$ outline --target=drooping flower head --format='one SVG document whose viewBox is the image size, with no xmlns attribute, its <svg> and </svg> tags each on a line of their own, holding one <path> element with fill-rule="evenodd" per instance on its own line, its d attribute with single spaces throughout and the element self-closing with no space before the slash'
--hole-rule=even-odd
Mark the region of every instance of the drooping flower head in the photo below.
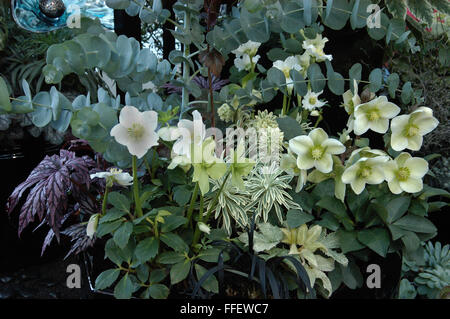
<svg viewBox="0 0 450 319">
<path fill-rule="evenodd" d="M 189 120 L 183 119 L 178 122 L 178 134 L 179 138 L 174 144 L 172 149 L 175 154 L 181 155 L 185 155 L 190 157 L 191 153 L 191 144 L 201 145 L 205 139 L 206 133 L 206 128 L 203 122 L 201 114 L 196 110 L 192 113 L 193 117 L 193 121 Z"/>
<path fill-rule="evenodd" d="M 322 34 L 317 34 L 316 38 L 314 39 L 305 39 L 302 45 L 303 47 L 306 51 L 311 57 L 314 57 L 317 62 L 322 62 L 326 60 L 332 61 L 332 57 L 331 55 L 327 55 L 324 53 L 325 43 L 328 42 L 328 38 L 322 38 Z"/>
<path fill-rule="evenodd" d="M 355 118 L 354 113 L 356 107 L 361 104 L 361 99 L 358 93 L 358 88 L 356 80 L 354 82 L 354 91 L 352 94 L 351 90 L 346 91 L 343 95 L 343 102 L 342 106 L 344 106 L 345 110 L 349 116 L 348 122 L 347 123 L 347 127 L 349 131 L 349 132 L 353 131 Z"/>
<path fill-rule="evenodd" d="M 409 153 L 403 152 L 396 158 L 386 163 L 384 167 L 385 171 L 384 171 L 388 186 L 392 193 L 399 194 L 403 191 L 410 193 L 415 193 L 421 191 L 423 187 L 422 177 L 429 171 L 428 162 L 422 158 L 412 157 Z"/>
<path fill-rule="evenodd" d="M 298 156 L 297 163 L 298 168 L 303 169 L 309 169 L 314 167 L 322 173 L 328 173 L 332 171 L 333 163 L 332 155 L 336 155 L 344 153 L 346 148 L 340 141 L 328 137 L 327 133 L 321 128 L 316 128 L 307 135 L 297 136 L 289 141 L 289 148 Z"/>
<path fill-rule="evenodd" d="M 293 69 L 300 72 L 302 69 L 301 65 L 299 64 L 299 60 L 294 56 L 289 56 L 289 57 L 284 60 L 285 61 L 279 60 L 278 60 L 273 63 L 273 67 L 278 69 L 282 71 L 286 79 L 287 86 L 288 92 L 292 92 L 293 86 L 292 80 L 290 76 L 290 71 Z"/>
<path fill-rule="evenodd" d="M 159 137 L 155 131 L 158 123 L 158 114 L 154 111 L 150 111 L 140 112 L 136 107 L 130 106 L 124 106 L 120 113 L 119 123 L 112 128 L 110 133 L 118 143 L 127 146 L 129 152 L 139 158 L 143 157 L 151 147 L 158 145 L 157 141 Z"/>
<path fill-rule="evenodd" d="M 247 71 L 251 70 L 252 66 L 256 65 L 260 57 L 259 55 L 256 55 L 258 48 L 262 44 L 258 42 L 248 41 L 237 48 L 231 52 L 236 55 L 234 63 L 238 71 L 246 70 Z"/>
<path fill-rule="evenodd" d="M 408 115 L 402 115 L 398 116 L 392 120 L 391 125 L 392 136 L 391 137 L 391 147 L 396 151 L 401 151 L 405 149 L 409 149 L 414 151 L 418 151 L 422 145 L 424 135 L 427 134 L 436 128 L 439 123 L 437 119 L 433 117 L 433 111 L 427 107 L 421 107 Z"/>
<path fill-rule="evenodd" d="M 89 175 L 91 179 L 98 178 L 105 178 L 106 180 L 106 186 L 111 187 L 114 183 L 123 186 L 129 186 L 133 184 L 133 177 L 128 173 L 116 168 L 110 168 L 110 170 L 106 172 L 100 172 L 93 174 Z"/>
<path fill-rule="evenodd" d="M 386 96 L 381 96 L 366 103 L 356 106 L 354 114 L 355 115 L 354 128 L 354 133 L 357 135 L 362 135 L 370 129 L 378 133 L 383 134 L 387 132 L 389 127 L 389 119 L 391 119 L 398 115 L 400 111 L 399 107 L 393 103 L 389 102 L 388 101 Z"/>
<path fill-rule="evenodd" d="M 303 108 L 308 109 L 306 110 L 312 111 L 320 108 L 326 104 L 327 103 L 320 100 L 319 101 L 319 96 L 324 92 L 322 91 L 317 93 L 313 92 L 309 89 L 308 92 L 303 98 L 302 103 Z"/>
</svg>

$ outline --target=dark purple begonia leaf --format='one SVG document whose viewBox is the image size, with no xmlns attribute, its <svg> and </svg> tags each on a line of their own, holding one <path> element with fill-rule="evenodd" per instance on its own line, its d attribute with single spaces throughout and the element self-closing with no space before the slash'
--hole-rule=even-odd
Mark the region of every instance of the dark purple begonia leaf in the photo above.
<svg viewBox="0 0 450 319">
<path fill-rule="evenodd" d="M 59 241 L 59 230 L 64 216 L 67 212 L 68 204 L 68 193 L 70 192 L 76 196 L 89 189 L 90 181 L 90 177 L 89 172 L 91 167 L 95 166 L 95 162 L 87 156 L 81 157 L 76 157 L 75 153 L 64 150 L 60 150 L 60 155 L 46 156 L 41 162 L 31 173 L 28 178 L 15 189 L 8 200 L 7 210 L 9 214 L 14 210 L 25 191 L 32 187 L 20 211 L 19 222 L 19 236 L 25 227 L 35 220 L 36 214 L 41 222 L 45 218 L 46 222 L 52 229 Z"/>
<path fill-rule="evenodd" d="M 73 253 L 76 255 L 87 250 L 88 248 L 93 246 L 96 240 L 96 236 L 95 235 L 91 238 L 88 237 L 86 231 L 87 223 L 80 223 L 71 226 L 61 232 L 63 235 L 70 236 L 72 245 L 71 250 L 67 254 L 64 259 L 65 259 Z"/>
</svg>

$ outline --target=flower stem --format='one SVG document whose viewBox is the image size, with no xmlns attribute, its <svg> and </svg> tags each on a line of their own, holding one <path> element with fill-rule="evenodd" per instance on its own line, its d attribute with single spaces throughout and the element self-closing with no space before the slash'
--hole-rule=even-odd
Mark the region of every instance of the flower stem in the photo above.
<svg viewBox="0 0 450 319">
<path fill-rule="evenodd" d="M 102 216 L 106 214 L 107 201 L 109 192 L 109 187 L 107 186 L 105 186 L 105 190 L 102 203 Z"/>
<path fill-rule="evenodd" d="M 287 98 L 287 97 L 288 96 L 284 94 L 283 97 L 283 103 L 281 115 L 284 116 L 282 115 L 286 115 Z"/>
<path fill-rule="evenodd" d="M 200 194 L 200 204 L 199 215 L 197 225 L 193 238 L 192 247 L 195 247 L 199 240 L 200 236 L 200 230 L 198 224 L 203 221 L 204 205 L 204 198 L 202 194 Z"/>
<path fill-rule="evenodd" d="M 133 187 L 135 206 L 135 212 L 138 218 L 143 216 L 143 214 L 140 201 L 139 190 L 138 180 L 137 173 L 137 157 L 133 155 L 132 160 L 133 180 Z"/>
<path fill-rule="evenodd" d="M 187 216 L 187 221 L 185 225 L 185 228 L 187 228 L 190 223 L 195 203 L 197 198 L 199 187 L 198 181 L 195 185 L 192 197 L 191 196 L 191 201 L 188 209 Z"/>
</svg>

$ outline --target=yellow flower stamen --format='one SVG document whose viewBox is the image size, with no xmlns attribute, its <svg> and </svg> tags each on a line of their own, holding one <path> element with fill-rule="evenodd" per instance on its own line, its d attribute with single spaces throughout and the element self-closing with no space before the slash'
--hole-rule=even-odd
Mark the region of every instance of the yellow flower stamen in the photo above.
<svg viewBox="0 0 450 319">
<path fill-rule="evenodd" d="M 410 172 L 409 168 L 405 167 L 401 167 L 397 172 L 397 177 L 399 181 L 404 181 L 408 180 L 410 176 Z"/>
<path fill-rule="evenodd" d="M 311 155 L 314 160 L 318 160 L 322 158 L 324 151 L 324 149 L 320 146 L 314 146 L 311 150 Z"/>
<path fill-rule="evenodd" d="M 309 102 L 311 105 L 315 105 L 317 101 L 316 97 L 310 97 Z"/>
<path fill-rule="evenodd" d="M 128 128 L 128 132 L 129 136 L 137 140 L 138 139 L 139 139 L 143 136 L 145 131 L 144 127 L 140 124 L 136 123 L 133 123 L 131 127 L 132 128 Z"/>
<path fill-rule="evenodd" d="M 364 167 L 359 171 L 359 175 L 364 178 L 368 178 L 371 174 L 371 168 L 369 167 Z"/>
<path fill-rule="evenodd" d="M 378 110 L 373 110 L 368 113 L 368 117 L 370 121 L 375 121 L 379 119 L 380 117 Z"/>
<path fill-rule="evenodd" d="M 407 137 L 411 137 L 416 136 L 419 132 L 419 128 L 416 126 L 411 124 L 406 127 L 405 134 Z"/>
</svg>

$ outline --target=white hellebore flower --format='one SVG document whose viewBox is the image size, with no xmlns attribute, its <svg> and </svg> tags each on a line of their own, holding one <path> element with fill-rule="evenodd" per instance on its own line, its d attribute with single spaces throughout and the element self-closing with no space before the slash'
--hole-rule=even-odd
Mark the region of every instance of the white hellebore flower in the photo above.
<svg viewBox="0 0 450 319">
<path fill-rule="evenodd" d="M 297 184 L 295 190 L 295 192 L 300 192 L 306 183 L 307 179 L 307 171 L 305 170 L 299 169 L 297 166 L 297 160 L 296 158 L 290 149 L 288 149 L 288 153 L 282 155 L 280 163 L 280 168 L 284 170 L 287 174 L 294 176 L 298 176 Z"/>
<path fill-rule="evenodd" d="M 327 103 L 320 100 L 319 99 L 319 95 L 323 93 L 323 91 L 317 93 L 313 93 L 310 89 L 307 94 L 303 97 L 302 104 L 303 108 L 308 109 L 306 110 L 312 111 L 316 109 L 321 107 Z"/>
<path fill-rule="evenodd" d="M 361 104 L 361 99 L 358 93 L 358 88 L 356 80 L 354 82 L 354 91 L 352 94 L 351 90 L 346 91 L 343 95 L 343 105 L 345 109 L 345 111 L 349 114 L 349 118 L 347 124 L 348 131 L 349 133 L 353 131 L 354 125 L 354 119 L 355 121 L 354 112 L 356 107 Z"/>
<path fill-rule="evenodd" d="M 211 228 L 209 226 L 202 222 L 199 222 L 198 225 L 199 230 L 205 233 L 210 234 Z"/>
<path fill-rule="evenodd" d="M 158 134 L 161 139 L 165 141 L 172 141 L 176 140 L 179 136 L 179 132 L 177 127 L 173 126 L 166 126 L 162 127 L 158 130 Z"/>
<path fill-rule="evenodd" d="M 383 134 L 387 132 L 389 127 L 389 119 L 391 119 L 398 115 L 400 111 L 399 107 L 393 103 L 389 102 L 388 101 L 386 96 L 381 96 L 366 103 L 356 106 L 354 114 L 355 118 L 354 123 L 354 133 L 357 135 L 362 135 L 370 129 L 378 133 Z"/>
<path fill-rule="evenodd" d="M 409 149 L 413 151 L 417 151 L 421 148 L 423 140 L 423 135 L 427 134 L 436 128 L 439 123 L 437 119 L 433 117 L 433 111 L 427 107 L 420 107 L 415 111 L 408 115 L 401 115 L 393 119 L 391 123 L 391 129 L 392 133 L 391 140 L 391 147 L 396 151 L 401 151 L 405 149 Z"/>
<path fill-rule="evenodd" d="M 236 68 L 240 71 L 245 70 L 249 71 L 253 65 L 257 63 L 260 57 L 259 55 L 256 55 L 258 49 L 261 43 L 257 42 L 249 41 L 239 46 L 236 50 L 233 50 L 232 53 L 236 55 L 234 62 Z"/>
<path fill-rule="evenodd" d="M 307 135 L 297 136 L 289 141 L 289 147 L 294 153 L 298 155 L 297 160 L 297 164 L 298 168 L 306 170 L 314 167 L 322 173 L 331 173 L 333 166 L 333 162 L 332 155 L 335 155 L 344 153 L 346 149 L 344 145 L 338 140 L 329 138 L 326 132 L 321 128 L 316 128 Z"/>
<path fill-rule="evenodd" d="M 106 183 L 108 187 L 111 187 L 113 183 L 115 183 L 122 186 L 129 186 L 133 184 L 133 177 L 128 173 L 116 168 L 110 168 L 109 172 L 100 172 L 93 174 L 89 175 L 91 179 L 98 178 L 104 178 L 106 179 Z"/>
<path fill-rule="evenodd" d="M 412 157 L 409 153 L 403 152 L 396 158 L 386 163 L 384 167 L 385 171 L 384 171 L 388 186 L 392 193 L 399 194 L 403 191 L 410 193 L 415 193 L 421 191 L 423 187 L 422 177 L 428 172 L 428 162 L 422 158 Z"/>
<path fill-rule="evenodd" d="M 173 152 L 178 155 L 186 155 L 189 159 L 191 155 L 191 144 L 200 145 L 202 144 L 205 138 L 206 134 L 206 128 L 203 122 L 201 114 L 196 110 L 192 113 L 193 117 L 193 121 L 183 119 L 178 122 L 178 132 L 179 136 L 178 140 L 174 143 L 173 148 Z"/>
<path fill-rule="evenodd" d="M 332 57 L 333 56 L 324 54 L 325 43 L 329 41 L 328 40 L 327 38 L 322 38 L 322 34 L 317 34 L 316 38 L 314 39 L 307 39 L 303 42 L 302 46 L 311 57 L 314 57 L 317 62 L 322 62 L 326 60 L 332 61 Z"/>
<path fill-rule="evenodd" d="M 87 236 L 92 239 L 97 229 L 98 224 L 99 220 L 99 214 L 93 214 L 95 215 L 91 215 L 87 225 L 86 232 Z"/>
<path fill-rule="evenodd" d="M 141 112 L 136 108 L 132 106 L 124 106 L 120 113 L 119 123 L 112 128 L 110 133 L 118 143 L 127 146 L 129 152 L 139 158 L 143 157 L 151 147 L 158 145 L 158 135 L 155 131 L 158 123 L 158 114 L 154 111 L 149 111 Z"/>
<path fill-rule="evenodd" d="M 370 158 L 364 157 L 360 159 L 354 164 L 347 168 L 344 172 L 341 179 L 344 184 L 350 184 L 355 194 L 360 194 L 364 189 L 366 184 L 372 184 L 374 185 L 382 183 L 385 179 L 384 172 L 383 174 L 384 164 L 389 158 L 386 156 L 376 156 L 378 157 Z"/>
<path fill-rule="evenodd" d="M 278 69 L 282 71 L 285 76 L 287 85 L 288 92 L 292 92 L 293 86 L 292 80 L 290 76 L 290 71 L 293 69 L 300 72 L 302 69 L 301 65 L 299 64 L 299 60 L 294 56 L 289 56 L 289 57 L 284 60 L 285 61 L 279 60 L 278 60 L 273 63 L 273 67 Z"/>
</svg>

